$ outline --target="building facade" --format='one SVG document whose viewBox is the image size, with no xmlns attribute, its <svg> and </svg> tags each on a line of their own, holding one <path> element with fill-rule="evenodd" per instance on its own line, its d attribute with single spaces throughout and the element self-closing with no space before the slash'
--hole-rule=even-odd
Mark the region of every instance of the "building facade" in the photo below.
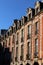
<svg viewBox="0 0 43 65">
<path fill-rule="evenodd" d="M 11 55 L 12 60 L 11 61 L 11 65 L 43 65 L 43 2 L 37 1 L 35 4 L 35 8 L 34 9 L 32 8 L 27 8 L 27 12 L 26 10 L 27 14 L 26 16 L 22 16 L 21 20 L 19 20 L 15 19 L 13 24 L 8 30 L 4 37 L 3 41 L 0 43 L 3 43 L 4 47 L 8 47 L 10 52 L 12 52 L 12 57 Z"/>
</svg>

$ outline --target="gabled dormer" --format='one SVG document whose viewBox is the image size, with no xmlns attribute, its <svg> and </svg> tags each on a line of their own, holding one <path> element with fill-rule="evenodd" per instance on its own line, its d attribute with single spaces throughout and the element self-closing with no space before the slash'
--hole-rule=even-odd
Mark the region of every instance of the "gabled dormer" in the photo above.
<svg viewBox="0 0 43 65">
<path fill-rule="evenodd" d="M 15 23 L 13 23 L 12 27 L 13 25 L 13 33 L 17 32 L 16 31 Z"/>
<path fill-rule="evenodd" d="M 5 35 L 6 38 L 10 36 L 12 34 L 12 30 L 11 27 L 13 26 L 10 26 Z"/>
<path fill-rule="evenodd" d="M 27 21 L 27 17 L 26 16 L 22 16 L 21 21 L 21 26 L 23 26 Z"/>
<path fill-rule="evenodd" d="M 32 8 L 27 8 L 27 21 L 29 21 L 32 17 L 33 19 L 34 13 L 35 15 L 35 10 Z"/>
<path fill-rule="evenodd" d="M 6 34 L 6 38 L 9 37 L 9 31 L 7 31 Z"/>
<path fill-rule="evenodd" d="M 11 26 L 11 31 L 13 34 L 13 26 Z"/>
<path fill-rule="evenodd" d="M 21 20 L 21 26 L 25 25 L 24 24 L 24 20 L 22 15 Z"/>
<path fill-rule="evenodd" d="M 20 29 L 20 22 L 22 21 L 18 20 L 17 23 L 17 30 Z"/>
<path fill-rule="evenodd" d="M 14 22 L 16 31 L 18 27 L 17 26 L 17 21 L 19 20 L 15 19 Z"/>
<path fill-rule="evenodd" d="M 9 31 L 9 35 L 13 34 L 12 33 L 12 26 L 10 26 L 8 30 Z"/>
<path fill-rule="evenodd" d="M 18 26 L 17 24 L 19 30 L 21 27 L 21 20 L 18 20 Z"/>
<path fill-rule="evenodd" d="M 35 4 L 35 15 L 37 15 L 43 8 L 43 2 L 37 1 Z"/>
<path fill-rule="evenodd" d="M 7 35 L 10 36 L 13 32 L 13 26 L 10 26 L 7 32 Z"/>
<path fill-rule="evenodd" d="M 21 26 L 21 21 L 16 19 L 17 20 L 14 20 L 16 30 L 18 30 Z"/>
</svg>

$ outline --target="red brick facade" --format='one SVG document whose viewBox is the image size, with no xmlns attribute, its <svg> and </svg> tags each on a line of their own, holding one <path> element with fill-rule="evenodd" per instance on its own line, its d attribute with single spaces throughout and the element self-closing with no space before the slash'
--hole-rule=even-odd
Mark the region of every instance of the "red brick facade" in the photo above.
<svg viewBox="0 0 43 65">
<path fill-rule="evenodd" d="M 43 65 L 42 62 L 43 64 L 43 3 L 39 1 L 40 2 L 36 2 L 35 7 L 35 9 L 31 8 L 28 8 L 27 12 L 27 16 L 23 16 L 21 20 L 14 20 L 14 24 L 9 28 L 6 34 L 5 40 L 4 38 L 2 42 L 1 40 L 2 45 L 4 41 L 6 46 L 5 47 L 7 46 L 8 47 L 10 52 L 12 52 L 12 60 L 11 64 L 14 65 Z M 13 37 L 14 35 L 14 39 Z M 6 41 L 7 39 L 7 43 Z"/>
</svg>

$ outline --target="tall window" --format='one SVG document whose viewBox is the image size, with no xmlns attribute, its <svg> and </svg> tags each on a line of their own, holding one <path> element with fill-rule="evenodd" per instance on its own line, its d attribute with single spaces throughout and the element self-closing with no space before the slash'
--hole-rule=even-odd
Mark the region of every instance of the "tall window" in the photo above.
<svg viewBox="0 0 43 65">
<path fill-rule="evenodd" d="M 16 47 L 16 54 L 15 61 L 18 61 L 18 47 Z"/>
<path fill-rule="evenodd" d="M 32 13 L 28 14 L 28 20 L 27 18 L 28 22 L 31 18 L 31 14 Z"/>
<path fill-rule="evenodd" d="M 11 30 L 13 34 L 13 27 L 11 27 Z"/>
<path fill-rule="evenodd" d="M 36 10 L 36 14 L 40 11 L 40 7 L 37 7 Z"/>
<path fill-rule="evenodd" d="M 15 41 L 15 36 L 13 34 L 12 43 L 16 42 Z"/>
<path fill-rule="evenodd" d="M 22 19 L 21 21 L 21 25 L 24 25 L 24 20 Z"/>
<path fill-rule="evenodd" d="M 20 60 L 23 60 L 23 45 L 21 45 L 21 53 Z"/>
<path fill-rule="evenodd" d="M 16 44 L 18 44 L 19 38 L 19 33 L 17 33 L 17 37 Z"/>
<path fill-rule="evenodd" d="M 3 48 L 5 46 L 5 42 L 3 42 Z"/>
<path fill-rule="evenodd" d="M 35 39 L 35 53 L 37 56 L 38 52 L 38 39 Z"/>
<path fill-rule="evenodd" d="M 27 52 L 26 59 L 29 60 L 31 56 L 31 45 L 29 41 L 27 44 Z"/>
<path fill-rule="evenodd" d="M 16 28 L 14 26 L 13 31 L 14 32 L 16 32 Z"/>
<path fill-rule="evenodd" d="M 9 46 L 10 44 L 11 38 L 9 38 Z"/>
<path fill-rule="evenodd" d="M 18 47 L 16 47 L 16 57 L 18 57 Z"/>
<path fill-rule="evenodd" d="M 10 34 L 10 32 L 7 32 L 7 36 L 11 35 Z"/>
<path fill-rule="evenodd" d="M 21 45 L 21 56 L 23 56 L 23 45 Z"/>
<path fill-rule="evenodd" d="M 27 54 L 30 55 L 31 50 L 31 46 L 30 42 L 28 42 L 27 47 Z"/>
<path fill-rule="evenodd" d="M 24 40 L 24 29 L 22 29 L 21 32 L 21 42 L 25 41 Z"/>
<path fill-rule="evenodd" d="M 27 38 L 29 39 L 31 36 L 31 25 L 29 25 L 28 28 L 28 34 Z"/>
<path fill-rule="evenodd" d="M 35 34 L 39 33 L 38 32 L 38 22 L 36 22 L 35 25 Z"/>
<path fill-rule="evenodd" d="M 12 34 L 12 30 L 10 30 L 9 33 L 10 36 Z"/>
<path fill-rule="evenodd" d="M 12 55 L 11 58 L 13 62 L 14 54 L 14 48 L 12 46 Z"/>
<path fill-rule="evenodd" d="M 6 41 L 6 48 L 7 46 L 7 39 Z"/>
<path fill-rule="evenodd" d="M 38 22 L 36 22 L 36 31 L 38 28 Z"/>
<path fill-rule="evenodd" d="M 15 61 L 18 61 L 18 47 L 16 47 L 16 54 Z"/>
<path fill-rule="evenodd" d="M 17 23 L 17 29 L 19 29 L 19 20 Z"/>
<path fill-rule="evenodd" d="M 31 12 L 29 15 L 29 19 L 31 19 Z"/>
</svg>

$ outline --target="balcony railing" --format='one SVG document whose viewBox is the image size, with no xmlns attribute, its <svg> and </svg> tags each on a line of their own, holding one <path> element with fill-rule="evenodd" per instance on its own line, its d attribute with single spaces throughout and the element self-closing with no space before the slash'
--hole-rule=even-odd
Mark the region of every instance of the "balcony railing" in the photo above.
<svg viewBox="0 0 43 65">
<path fill-rule="evenodd" d="M 31 34 L 28 34 L 27 37 L 27 39 L 30 39 L 31 38 Z"/>
<path fill-rule="evenodd" d="M 21 41 L 22 42 L 24 42 L 24 38 L 22 36 Z"/>
<path fill-rule="evenodd" d="M 23 61 L 23 56 L 20 56 L 20 60 Z"/>
<path fill-rule="evenodd" d="M 26 56 L 26 60 L 30 60 L 30 54 L 27 54 Z"/>
<path fill-rule="evenodd" d="M 35 52 L 34 55 L 35 58 L 38 58 L 38 52 Z"/>
<path fill-rule="evenodd" d="M 16 63 L 18 61 L 16 56 L 15 59 Z"/>
</svg>

